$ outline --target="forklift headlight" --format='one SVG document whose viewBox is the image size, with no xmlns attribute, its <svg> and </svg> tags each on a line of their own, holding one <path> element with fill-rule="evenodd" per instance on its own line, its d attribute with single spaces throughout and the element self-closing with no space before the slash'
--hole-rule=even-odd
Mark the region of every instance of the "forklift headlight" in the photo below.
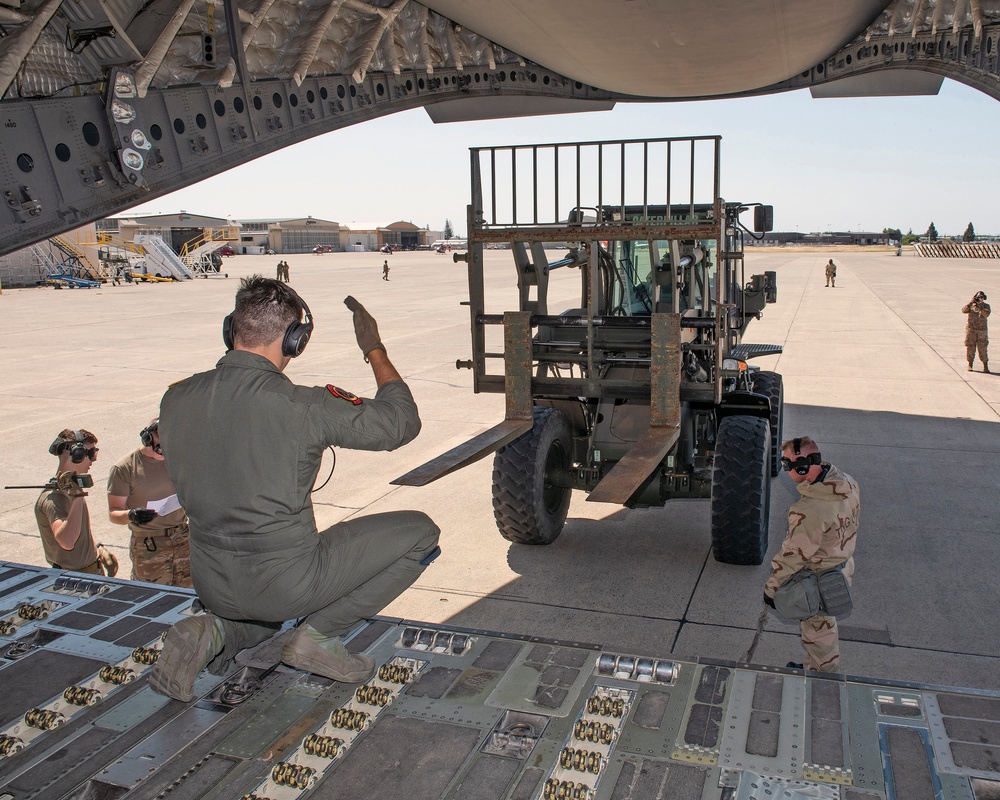
<svg viewBox="0 0 1000 800">
<path fill-rule="evenodd" d="M 747 369 L 747 363 L 741 360 L 732 358 L 724 358 L 722 364 L 722 369 L 727 371 L 740 372 L 745 372 Z"/>
</svg>

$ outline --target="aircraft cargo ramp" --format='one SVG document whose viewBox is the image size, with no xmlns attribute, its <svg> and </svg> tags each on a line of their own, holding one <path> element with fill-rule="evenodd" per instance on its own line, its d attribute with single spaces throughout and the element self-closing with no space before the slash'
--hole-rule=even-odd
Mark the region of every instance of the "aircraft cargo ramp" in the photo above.
<svg viewBox="0 0 1000 800">
<path fill-rule="evenodd" d="M 716 661 L 688 662 L 604 651 L 600 646 L 514 637 L 503 633 L 451 629 L 380 617 L 354 632 L 348 646 L 373 655 L 381 670 L 367 685 L 349 686 L 295 671 L 276 663 L 285 631 L 248 654 L 223 679 L 204 672 L 195 685 L 197 700 L 184 704 L 153 693 L 147 680 L 165 629 L 192 609 L 192 591 L 0 562 L 0 797 L 88 800 L 290 798 L 408 798 L 412 800 L 525 800 L 559 798 L 578 800 L 808 800 L 980 800 L 997 797 L 1000 779 L 1000 693 L 811 674 Z"/>
</svg>

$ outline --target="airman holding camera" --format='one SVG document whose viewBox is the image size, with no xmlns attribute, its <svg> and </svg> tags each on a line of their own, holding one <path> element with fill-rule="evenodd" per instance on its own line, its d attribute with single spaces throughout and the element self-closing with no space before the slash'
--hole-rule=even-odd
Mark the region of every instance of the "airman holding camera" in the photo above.
<svg viewBox="0 0 1000 800">
<path fill-rule="evenodd" d="M 986 303 L 987 295 L 979 290 L 973 297 L 971 301 L 962 308 L 962 312 L 967 315 L 967 323 L 965 341 L 967 353 L 968 371 L 972 371 L 974 367 L 974 360 L 977 352 L 982 363 L 984 373 L 989 373 L 988 358 L 988 324 L 987 319 L 991 312 L 990 306 Z"/>
</svg>

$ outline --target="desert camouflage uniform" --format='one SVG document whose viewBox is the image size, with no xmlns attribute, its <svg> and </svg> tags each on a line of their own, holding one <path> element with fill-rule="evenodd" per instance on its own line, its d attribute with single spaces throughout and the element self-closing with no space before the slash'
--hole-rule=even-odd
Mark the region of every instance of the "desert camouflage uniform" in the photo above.
<svg viewBox="0 0 1000 800">
<path fill-rule="evenodd" d="M 826 280 L 826 285 L 828 288 L 832 284 L 835 289 L 836 266 L 831 259 L 826 266 L 825 270 Z"/>
<path fill-rule="evenodd" d="M 772 597 L 777 589 L 792 575 L 803 569 L 819 572 L 844 564 L 844 573 L 849 583 L 854 571 L 854 555 L 860 510 L 860 491 L 855 479 L 826 462 L 822 462 L 827 474 L 815 483 L 801 482 L 795 486 L 802 496 L 788 511 L 788 530 L 780 551 L 772 560 L 772 573 L 765 586 L 765 594 Z M 839 642 L 836 618 L 818 614 L 801 622 L 802 641 L 805 649 L 804 667 L 808 670 L 834 672 L 839 669 Z"/>
<path fill-rule="evenodd" d="M 163 516 L 158 516 L 146 524 L 128 523 L 131 534 L 129 549 L 133 567 L 131 579 L 173 586 L 192 587 L 188 520 L 183 509 L 178 509 Z M 112 467 L 107 484 L 108 495 L 125 497 L 128 508 L 145 508 L 150 501 L 161 500 L 177 492 L 169 478 L 164 461 L 143 455 L 142 450 L 137 450 Z"/>
<path fill-rule="evenodd" d="M 962 312 L 967 315 L 967 323 L 965 341 L 967 352 L 967 359 L 969 366 L 973 366 L 977 351 L 984 368 L 988 368 L 988 324 L 987 319 L 991 312 L 990 306 L 984 302 L 980 302 L 977 309 L 971 302 L 962 307 Z"/>
</svg>

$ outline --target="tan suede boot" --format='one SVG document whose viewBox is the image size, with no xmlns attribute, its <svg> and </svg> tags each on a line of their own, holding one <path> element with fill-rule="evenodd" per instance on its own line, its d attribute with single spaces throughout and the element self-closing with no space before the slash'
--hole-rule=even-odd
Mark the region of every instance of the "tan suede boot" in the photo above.
<svg viewBox="0 0 1000 800">
<path fill-rule="evenodd" d="M 349 683 L 362 683 L 374 677 L 376 667 L 374 660 L 365 654 L 350 654 L 339 637 L 326 637 L 310 635 L 310 626 L 303 624 L 296 629 L 287 643 L 282 648 L 281 659 L 286 665 L 340 682 Z M 325 639 L 321 644 L 316 638 Z"/>
<path fill-rule="evenodd" d="M 179 701 L 188 702 L 193 699 L 193 684 L 198 675 L 223 648 L 223 635 L 214 615 L 206 613 L 182 619 L 173 625 L 167 633 L 162 650 L 151 672 L 149 683 L 155 691 Z"/>
</svg>

